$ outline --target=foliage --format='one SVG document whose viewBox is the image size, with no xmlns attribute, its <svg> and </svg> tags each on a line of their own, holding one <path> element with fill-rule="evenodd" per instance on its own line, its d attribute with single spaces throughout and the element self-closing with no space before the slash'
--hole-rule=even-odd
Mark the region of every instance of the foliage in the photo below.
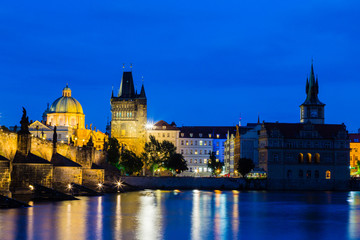
<svg viewBox="0 0 360 240">
<path fill-rule="evenodd" d="M 182 154 L 176 153 L 173 153 L 165 164 L 165 167 L 170 170 L 174 171 L 179 174 L 180 173 L 184 171 L 188 170 L 187 164 Z"/>
<path fill-rule="evenodd" d="M 244 158 L 240 158 L 238 163 L 237 168 L 238 172 L 244 177 L 245 177 L 245 175 L 249 173 L 255 166 L 252 160 L 253 159 Z"/>
<path fill-rule="evenodd" d="M 27 115 L 26 109 L 23 106 L 23 114 L 20 122 L 21 126 L 21 131 L 20 129 L 19 133 L 24 134 L 30 134 L 29 129 L 29 119 Z"/>
<path fill-rule="evenodd" d="M 150 170 L 153 173 L 158 169 L 162 168 L 179 173 L 187 169 L 186 162 L 181 154 L 176 153 L 176 148 L 172 142 L 164 140 L 163 142 L 159 142 L 154 136 L 150 136 L 150 141 L 145 144 L 144 151 L 142 155 L 142 159 L 146 168 Z"/>
<path fill-rule="evenodd" d="M 127 149 L 123 149 L 121 152 L 120 157 L 119 167 L 123 170 L 126 172 L 124 173 L 130 174 L 130 175 L 137 172 L 140 172 L 143 166 L 143 164 L 140 158 L 133 152 Z"/>
<path fill-rule="evenodd" d="M 107 152 L 107 161 L 115 166 L 119 163 L 120 154 L 119 149 L 120 149 L 120 145 L 117 139 L 115 138 L 109 138 L 108 142 L 108 146 L 106 150 Z"/>
<path fill-rule="evenodd" d="M 212 174 L 216 176 L 220 174 L 222 170 L 223 164 L 222 162 L 216 160 L 215 152 L 212 151 L 210 154 L 210 156 L 207 166 L 208 164 L 208 169 L 209 167 L 212 171 Z"/>
</svg>

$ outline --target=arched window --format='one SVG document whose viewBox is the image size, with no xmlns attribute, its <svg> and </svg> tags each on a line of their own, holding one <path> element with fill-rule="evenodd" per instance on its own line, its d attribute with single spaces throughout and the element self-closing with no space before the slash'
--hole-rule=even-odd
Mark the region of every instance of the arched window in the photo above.
<svg viewBox="0 0 360 240">
<path fill-rule="evenodd" d="M 320 155 L 321 154 L 317 153 L 315 155 L 315 163 L 320 163 Z"/>
<path fill-rule="evenodd" d="M 315 178 L 318 179 L 319 177 L 319 171 L 317 170 L 315 170 Z"/>
<path fill-rule="evenodd" d="M 307 163 L 311 163 L 312 161 L 312 156 L 309 152 L 306 156 L 306 161 Z"/>
<path fill-rule="evenodd" d="M 331 179 L 331 173 L 328 169 L 326 172 L 326 179 Z"/>
<path fill-rule="evenodd" d="M 303 178 L 303 170 L 299 170 L 299 178 Z"/>
<path fill-rule="evenodd" d="M 287 178 L 291 178 L 292 176 L 292 170 L 288 170 L 287 173 Z"/>
<path fill-rule="evenodd" d="M 303 155 L 304 154 L 300 153 L 298 155 L 298 161 L 299 163 L 303 163 L 304 162 Z"/>
</svg>

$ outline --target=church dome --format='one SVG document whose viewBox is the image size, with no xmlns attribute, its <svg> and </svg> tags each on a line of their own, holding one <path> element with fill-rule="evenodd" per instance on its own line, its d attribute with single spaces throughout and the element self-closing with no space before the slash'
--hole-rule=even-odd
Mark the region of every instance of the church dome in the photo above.
<svg viewBox="0 0 360 240">
<path fill-rule="evenodd" d="M 83 110 L 81 105 L 75 98 L 71 97 L 71 89 L 70 89 L 67 84 L 66 86 L 63 90 L 62 97 L 59 98 L 54 101 L 50 108 L 48 113 L 74 113 L 83 114 Z"/>
</svg>

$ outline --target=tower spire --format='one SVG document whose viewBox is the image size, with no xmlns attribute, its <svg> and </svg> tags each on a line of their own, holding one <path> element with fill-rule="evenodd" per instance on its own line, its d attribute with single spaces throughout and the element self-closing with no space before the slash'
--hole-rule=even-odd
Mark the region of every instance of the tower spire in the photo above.
<svg viewBox="0 0 360 240">
<path fill-rule="evenodd" d="M 144 78 L 142 75 L 142 85 L 139 97 L 142 98 L 146 98 L 145 90 L 144 85 Z"/>
</svg>

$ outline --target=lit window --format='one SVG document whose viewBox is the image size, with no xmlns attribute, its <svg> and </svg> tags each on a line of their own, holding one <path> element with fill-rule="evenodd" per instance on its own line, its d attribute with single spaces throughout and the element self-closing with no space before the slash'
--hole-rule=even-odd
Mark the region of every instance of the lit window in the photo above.
<svg viewBox="0 0 360 240">
<path fill-rule="evenodd" d="M 298 161 L 299 163 L 303 163 L 304 162 L 303 159 L 303 155 L 304 154 L 300 153 L 298 155 Z"/>
<path fill-rule="evenodd" d="M 207 162 L 207 159 L 204 159 L 204 164 L 208 163 Z"/>
<path fill-rule="evenodd" d="M 311 163 L 312 161 L 312 156 L 309 152 L 306 156 L 306 159 L 307 163 Z"/>
<path fill-rule="evenodd" d="M 181 133 L 181 137 L 184 137 L 184 133 Z"/>
<path fill-rule="evenodd" d="M 200 147 L 201 146 L 203 145 L 203 141 L 201 139 L 199 142 Z"/>
<path fill-rule="evenodd" d="M 219 155 L 219 150 L 217 150 L 216 153 L 216 155 Z"/>
<path fill-rule="evenodd" d="M 195 150 L 195 155 L 199 154 L 198 153 L 198 150 Z"/>
<path fill-rule="evenodd" d="M 219 136 L 221 135 L 217 134 L 217 138 L 221 137 Z"/>
<path fill-rule="evenodd" d="M 207 141 L 204 141 L 204 146 L 207 146 Z"/>
<path fill-rule="evenodd" d="M 163 137 L 165 137 L 165 133 L 163 133 Z"/>
<path fill-rule="evenodd" d="M 186 141 L 186 145 L 189 145 L 188 141 Z"/>
<path fill-rule="evenodd" d="M 326 172 L 326 179 L 331 179 L 331 173 L 328 169 Z"/>
<path fill-rule="evenodd" d="M 209 138 L 211 138 L 211 134 L 209 134 Z"/>
<path fill-rule="evenodd" d="M 219 162 L 219 159 L 216 159 L 216 162 Z"/>
<path fill-rule="evenodd" d="M 189 137 L 193 137 L 193 133 L 188 134 L 191 136 Z"/>
<path fill-rule="evenodd" d="M 193 145 L 193 141 L 190 141 L 190 145 Z"/>
<path fill-rule="evenodd" d="M 194 161 L 195 165 L 197 163 L 197 159 L 195 159 Z"/>
<path fill-rule="evenodd" d="M 315 155 L 315 163 L 320 163 L 320 155 L 321 154 L 317 153 Z"/>
<path fill-rule="evenodd" d="M 199 167 L 199 172 L 202 172 L 202 167 Z"/>
</svg>

